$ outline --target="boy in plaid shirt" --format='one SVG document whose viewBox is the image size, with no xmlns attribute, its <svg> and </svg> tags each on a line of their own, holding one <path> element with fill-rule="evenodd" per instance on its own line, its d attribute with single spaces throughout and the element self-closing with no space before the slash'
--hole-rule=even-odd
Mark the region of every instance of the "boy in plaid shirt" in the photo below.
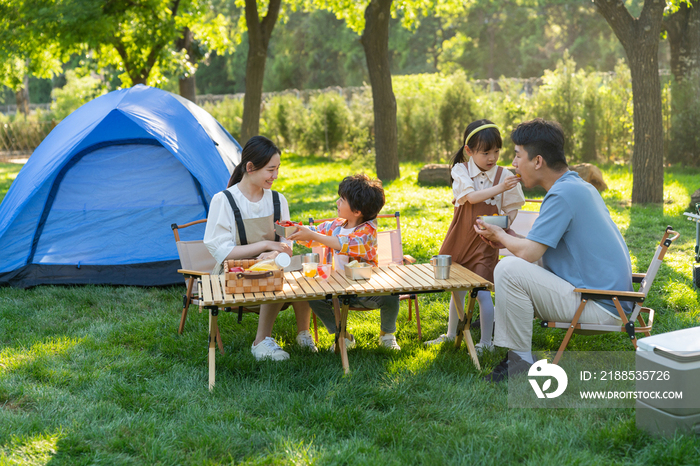
<svg viewBox="0 0 700 466">
<path fill-rule="evenodd" d="M 335 270 L 341 272 L 350 261 L 355 260 L 377 266 L 377 217 L 385 202 L 384 192 L 380 180 L 372 180 L 363 174 L 346 177 L 340 184 L 338 190 L 339 198 L 336 202 L 339 217 L 334 220 L 322 223 L 317 226 L 302 226 L 288 238 L 308 247 L 323 245 L 324 263 L 333 263 Z M 400 349 L 394 335 L 399 308 L 398 296 L 354 297 L 350 303 L 351 307 L 370 309 L 380 309 L 381 329 L 379 341 L 382 346 L 396 350 Z M 335 318 L 332 304 L 325 300 L 309 301 L 313 311 L 322 321 L 331 334 L 335 334 L 336 330 Z M 351 335 L 345 342 L 348 349 L 355 346 L 355 338 Z"/>
</svg>

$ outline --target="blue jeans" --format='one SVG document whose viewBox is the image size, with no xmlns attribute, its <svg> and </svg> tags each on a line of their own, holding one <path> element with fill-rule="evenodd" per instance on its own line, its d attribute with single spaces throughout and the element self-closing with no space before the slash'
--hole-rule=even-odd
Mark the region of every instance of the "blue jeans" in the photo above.
<svg viewBox="0 0 700 466">
<path fill-rule="evenodd" d="M 394 333 L 396 330 L 396 322 L 399 311 L 399 296 L 385 295 L 387 296 L 357 297 L 350 299 L 350 307 L 368 309 L 366 310 L 380 309 L 381 331 L 388 333 Z M 317 300 L 308 302 L 314 313 L 320 318 L 330 334 L 336 334 L 336 327 L 335 318 L 332 301 L 326 300 Z"/>
</svg>

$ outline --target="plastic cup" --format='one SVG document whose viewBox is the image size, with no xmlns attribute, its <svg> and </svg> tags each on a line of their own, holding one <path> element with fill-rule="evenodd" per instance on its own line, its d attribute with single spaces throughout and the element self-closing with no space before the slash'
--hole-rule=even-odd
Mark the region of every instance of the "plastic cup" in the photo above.
<svg viewBox="0 0 700 466">
<path fill-rule="evenodd" d="M 320 264 L 317 268 L 317 276 L 323 280 L 327 280 L 332 272 L 332 268 L 331 264 Z"/>
<path fill-rule="evenodd" d="M 304 263 L 302 264 L 303 270 L 303 275 L 308 278 L 313 278 L 317 276 L 318 272 L 318 263 Z"/>
</svg>

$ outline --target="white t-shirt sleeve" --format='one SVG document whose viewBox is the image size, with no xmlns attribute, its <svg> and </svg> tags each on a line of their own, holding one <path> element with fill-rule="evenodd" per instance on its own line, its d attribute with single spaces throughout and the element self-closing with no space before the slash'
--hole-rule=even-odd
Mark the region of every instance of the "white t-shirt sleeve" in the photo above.
<svg viewBox="0 0 700 466">
<path fill-rule="evenodd" d="M 453 179 L 452 190 L 453 188 L 453 194 L 455 201 L 455 205 L 463 205 L 465 201 L 463 198 L 467 195 L 475 190 L 474 184 L 464 164 L 460 163 L 451 168 L 451 175 Z"/>
<path fill-rule="evenodd" d="M 236 245 L 236 227 L 233 212 L 226 196 L 222 193 L 216 193 L 212 199 L 207 220 L 203 242 L 216 261 L 221 263 L 225 260 Z"/>
</svg>

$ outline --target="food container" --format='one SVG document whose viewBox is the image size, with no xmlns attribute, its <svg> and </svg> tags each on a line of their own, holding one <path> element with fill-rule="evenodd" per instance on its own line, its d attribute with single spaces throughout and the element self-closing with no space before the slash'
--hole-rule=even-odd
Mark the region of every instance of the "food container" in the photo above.
<svg viewBox="0 0 700 466">
<path fill-rule="evenodd" d="M 318 278 L 323 280 L 327 280 L 332 272 L 332 265 L 330 264 L 319 264 L 317 268 L 317 276 Z"/>
<path fill-rule="evenodd" d="M 478 216 L 477 218 L 481 220 L 485 223 L 493 225 L 498 226 L 503 229 L 507 229 L 510 225 L 510 218 L 505 215 L 494 215 L 490 216 Z"/>
<path fill-rule="evenodd" d="M 444 280 L 449 279 L 451 263 L 451 255 L 437 255 L 430 258 L 430 263 L 433 267 L 434 275 L 435 280 Z"/>
<path fill-rule="evenodd" d="M 275 222 L 274 226 L 276 234 L 282 237 L 286 238 L 291 235 L 297 231 L 298 225 L 288 226 L 283 226 Z"/>
<path fill-rule="evenodd" d="M 302 264 L 307 263 L 316 263 L 316 264 L 320 263 L 320 255 L 317 253 L 306 253 L 301 255 L 301 262 Z"/>
<path fill-rule="evenodd" d="M 357 265 L 352 267 L 344 266 L 345 274 L 346 278 L 353 280 L 367 279 L 371 279 L 372 266 L 367 263 L 360 263 Z"/>
<path fill-rule="evenodd" d="M 248 260 L 230 260 L 224 261 L 224 269 L 225 283 L 224 292 L 230 294 L 235 294 L 257 292 L 264 292 L 281 291 L 283 288 L 283 270 L 254 271 L 234 272 L 228 272 L 233 267 L 243 267 L 245 270 L 260 261 L 253 259 Z"/>
<path fill-rule="evenodd" d="M 320 264 L 313 262 L 305 262 L 307 263 L 302 263 L 302 267 L 303 275 L 308 278 L 314 278 L 317 276 L 318 272 L 318 265 Z"/>
<path fill-rule="evenodd" d="M 283 269 L 287 267 L 291 264 L 291 259 L 289 255 L 285 253 L 279 253 L 275 258 L 275 263 L 279 268 Z"/>
</svg>

